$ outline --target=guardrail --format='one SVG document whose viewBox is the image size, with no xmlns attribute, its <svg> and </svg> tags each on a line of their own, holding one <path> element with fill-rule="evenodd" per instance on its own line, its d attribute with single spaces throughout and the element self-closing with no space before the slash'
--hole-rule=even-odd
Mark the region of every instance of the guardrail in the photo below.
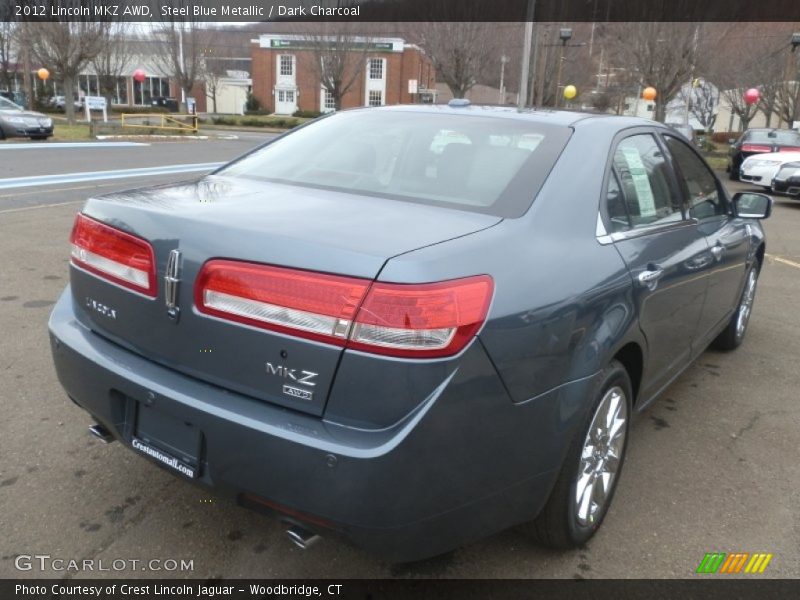
<svg viewBox="0 0 800 600">
<path fill-rule="evenodd" d="M 198 131 L 198 115 L 188 115 L 157 113 L 150 114 L 132 113 L 123 113 L 121 116 L 121 127 L 148 127 L 157 130 L 190 132 L 195 133 Z"/>
</svg>

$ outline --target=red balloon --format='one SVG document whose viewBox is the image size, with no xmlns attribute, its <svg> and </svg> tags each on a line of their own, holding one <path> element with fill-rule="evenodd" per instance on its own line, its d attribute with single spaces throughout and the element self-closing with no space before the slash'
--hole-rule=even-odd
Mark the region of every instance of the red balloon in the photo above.
<svg viewBox="0 0 800 600">
<path fill-rule="evenodd" d="M 146 79 L 146 75 L 144 71 L 141 69 L 136 69 L 133 74 L 133 79 L 137 82 L 141 83 L 142 82 Z"/>
<path fill-rule="evenodd" d="M 749 88 L 744 94 L 744 99 L 746 104 L 750 105 L 754 104 L 759 101 L 760 95 L 760 91 L 756 88 Z"/>
</svg>

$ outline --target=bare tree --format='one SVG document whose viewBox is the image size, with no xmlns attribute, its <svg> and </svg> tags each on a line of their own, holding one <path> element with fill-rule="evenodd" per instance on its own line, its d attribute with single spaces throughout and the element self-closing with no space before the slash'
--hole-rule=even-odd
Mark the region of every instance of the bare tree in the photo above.
<svg viewBox="0 0 800 600">
<path fill-rule="evenodd" d="M 88 63 L 96 57 L 102 48 L 103 32 L 108 28 L 108 24 L 83 21 L 73 22 L 54 22 L 24 23 L 22 27 L 23 44 L 28 44 L 38 61 L 61 78 L 64 84 L 66 117 L 70 124 L 75 124 L 75 110 L 73 101 L 75 86 L 78 76 Z"/>
<path fill-rule="evenodd" d="M 16 75 L 16 64 L 12 70 L 12 59 L 14 56 L 15 43 L 16 23 L 9 21 L 0 21 L 0 86 L 10 91 L 12 87 L 12 73 Z"/>
<path fill-rule="evenodd" d="M 697 78 L 690 87 L 687 83 L 681 90 L 681 97 L 685 107 L 688 103 L 689 114 L 697 120 L 706 132 L 710 132 L 713 128 L 716 120 L 720 97 L 720 93 L 718 88 L 710 82 L 702 78 Z"/>
<path fill-rule="evenodd" d="M 300 34 L 303 44 L 312 51 L 312 69 L 323 88 L 331 95 L 335 110 L 342 108 L 342 99 L 364 72 L 367 58 L 371 49 L 370 38 L 359 36 L 354 26 L 342 23 L 324 23 L 315 27 L 315 32 Z"/>
<path fill-rule="evenodd" d="M 186 97 L 191 96 L 193 89 L 197 83 L 201 81 L 205 68 L 204 55 L 210 43 L 211 35 L 208 31 L 201 28 L 198 22 L 188 18 L 182 21 L 172 20 L 163 22 L 155 33 L 160 42 L 154 61 L 157 67 L 165 73 L 169 73 L 178 84 Z M 182 4 L 182 0 L 173 0 L 173 3 Z"/>
<path fill-rule="evenodd" d="M 699 67 L 698 60 L 702 53 L 698 51 L 701 38 L 695 24 L 689 23 L 649 22 L 608 24 L 609 45 L 618 63 L 629 65 L 637 74 L 641 85 L 655 87 L 657 95 L 654 119 L 664 122 L 667 104 L 688 80 L 693 67 Z"/>
<path fill-rule="evenodd" d="M 132 30 L 129 23 L 117 23 L 104 28 L 101 34 L 101 49 L 91 62 L 95 72 L 98 77 L 100 94 L 105 96 L 109 109 L 116 94 L 116 87 L 120 78 L 127 74 L 134 53 L 131 41 Z"/>
<path fill-rule="evenodd" d="M 212 100 L 212 112 L 217 114 L 217 99 L 221 85 L 221 81 L 226 73 L 223 64 L 218 61 L 211 60 L 207 60 L 204 75 L 206 97 Z"/>
<path fill-rule="evenodd" d="M 433 63 L 437 73 L 437 78 L 446 84 L 455 98 L 463 98 L 471 88 L 485 76 L 487 70 L 495 65 L 493 48 L 497 43 L 497 38 L 492 33 L 492 29 L 486 23 L 472 22 L 432 22 L 415 24 L 413 33 Z"/>
</svg>

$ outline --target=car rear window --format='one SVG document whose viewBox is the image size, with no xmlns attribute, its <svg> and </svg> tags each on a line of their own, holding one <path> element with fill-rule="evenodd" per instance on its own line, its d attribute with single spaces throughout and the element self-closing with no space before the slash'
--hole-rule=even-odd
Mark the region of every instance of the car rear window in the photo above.
<svg viewBox="0 0 800 600">
<path fill-rule="evenodd" d="M 376 109 L 339 113 L 310 124 L 262 148 L 219 171 L 221 175 L 238 176 L 294 185 L 353 193 L 419 203 L 438 205 L 507 217 L 518 217 L 526 211 L 571 135 L 569 127 L 540 124 L 518 119 L 482 116 Z"/>
<path fill-rule="evenodd" d="M 800 133 L 789 130 L 776 130 L 772 131 L 762 130 L 748 132 L 745 137 L 745 141 L 752 142 L 760 142 L 784 144 L 800 145 Z"/>
</svg>

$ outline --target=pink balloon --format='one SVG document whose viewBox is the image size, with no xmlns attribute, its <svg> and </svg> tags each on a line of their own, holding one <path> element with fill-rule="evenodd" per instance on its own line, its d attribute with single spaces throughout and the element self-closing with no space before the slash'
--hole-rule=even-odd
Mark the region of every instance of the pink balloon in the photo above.
<svg viewBox="0 0 800 600">
<path fill-rule="evenodd" d="M 133 79 L 139 83 L 143 82 L 146 78 L 146 76 L 145 72 L 141 69 L 136 69 L 133 74 Z"/>
<path fill-rule="evenodd" d="M 744 94 L 744 98 L 745 102 L 749 105 L 755 104 L 759 100 L 760 96 L 760 91 L 756 88 L 749 88 Z"/>
</svg>

